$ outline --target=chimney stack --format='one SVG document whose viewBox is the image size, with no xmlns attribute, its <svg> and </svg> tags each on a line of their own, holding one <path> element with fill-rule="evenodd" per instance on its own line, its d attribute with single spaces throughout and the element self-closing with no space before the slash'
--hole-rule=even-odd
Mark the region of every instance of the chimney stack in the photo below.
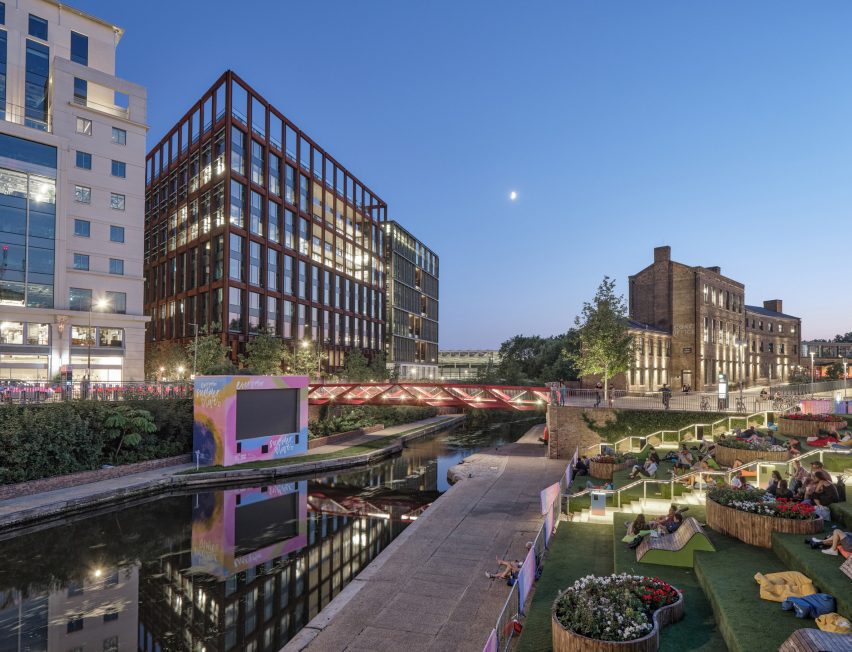
<svg viewBox="0 0 852 652">
<path fill-rule="evenodd" d="M 667 262 L 671 260 L 671 247 L 669 246 L 654 247 L 654 262 Z"/>
<path fill-rule="evenodd" d="M 768 300 L 763 302 L 764 308 L 771 311 L 779 313 L 783 313 L 782 306 L 782 300 L 778 299 L 773 300 Z"/>
</svg>

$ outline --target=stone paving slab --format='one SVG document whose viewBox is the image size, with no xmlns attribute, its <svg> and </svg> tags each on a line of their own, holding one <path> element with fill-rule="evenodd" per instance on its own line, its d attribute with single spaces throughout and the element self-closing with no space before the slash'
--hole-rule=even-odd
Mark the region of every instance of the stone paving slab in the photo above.
<svg viewBox="0 0 852 652">
<path fill-rule="evenodd" d="M 546 449 L 538 440 L 544 426 L 535 426 L 516 443 L 477 453 L 453 470 L 460 480 L 394 541 L 346 590 L 284 647 L 285 652 L 308 650 L 325 652 L 371 650 L 460 650 L 481 649 L 510 591 L 504 582 L 486 579 L 485 571 L 496 571 L 495 558 L 524 558 L 524 543 L 533 538 L 541 524 L 539 491 L 562 476 L 567 462 L 546 459 Z"/>
</svg>

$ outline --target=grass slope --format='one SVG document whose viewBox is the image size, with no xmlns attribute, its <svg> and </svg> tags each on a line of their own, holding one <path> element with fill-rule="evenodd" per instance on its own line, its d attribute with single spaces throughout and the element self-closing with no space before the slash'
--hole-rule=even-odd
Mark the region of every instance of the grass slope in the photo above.
<svg viewBox="0 0 852 652">
<path fill-rule="evenodd" d="M 551 650 L 551 606 L 558 593 L 576 580 L 589 574 L 608 575 L 613 571 L 612 552 L 612 528 L 607 525 L 562 522 L 559 527 L 544 562 L 543 574 L 535 586 L 535 590 L 515 652 L 546 652 Z"/>
<path fill-rule="evenodd" d="M 613 519 L 616 526 L 612 534 L 614 541 L 613 553 L 615 571 L 659 577 L 684 592 L 685 604 L 685 617 L 679 622 L 664 628 L 662 632 L 660 651 L 665 652 L 697 651 L 708 652 L 718 652 L 726 649 L 726 645 L 716 624 L 711 604 L 702 590 L 695 573 L 690 569 L 640 563 L 636 561 L 635 551 L 628 548 L 626 544 L 620 541 L 623 534 L 622 523 L 629 520 L 632 515 L 627 513 L 615 513 Z M 717 553 L 696 552 L 696 556 L 701 555 Z"/>
<path fill-rule="evenodd" d="M 792 612 L 781 611 L 780 603 L 760 600 L 758 584 L 754 580 L 755 573 L 760 572 L 764 574 L 789 570 L 773 551 L 749 545 L 731 538 L 706 530 L 718 552 L 696 552 L 695 573 L 701 587 L 712 605 L 717 625 L 731 652 L 774 652 L 797 629 L 803 627 L 815 627 L 814 622 L 795 618 Z"/>
</svg>

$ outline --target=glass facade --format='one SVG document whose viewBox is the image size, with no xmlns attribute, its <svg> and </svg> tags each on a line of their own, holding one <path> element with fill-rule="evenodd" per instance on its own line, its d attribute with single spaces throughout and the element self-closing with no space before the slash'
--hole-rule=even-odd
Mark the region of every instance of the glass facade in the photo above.
<svg viewBox="0 0 852 652">
<path fill-rule="evenodd" d="M 25 106 L 25 122 L 26 126 L 44 130 L 48 130 L 48 85 L 50 73 L 50 53 L 49 46 L 27 39 L 26 44 Z"/>
<path fill-rule="evenodd" d="M 304 336 L 326 342 L 329 368 L 342 366 L 347 348 L 357 342 L 370 357 L 383 349 L 384 325 L 383 302 L 374 298 L 384 295 L 384 243 L 381 225 L 387 217 L 384 203 L 229 71 L 149 153 L 146 163 L 146 231 L 145 239 L 146 311 L 152 318 L 147 337 L 160 341 L 171 336 L 171 305 L 216 289 L 225 292 L 228 305 L 214 304 L 206 323 L 224 323 L 236 348 L 262 323 L 285 338 Z M 189 271 L 177 272 L 203 281 L 192 287 L 159 280 L 175 272 L 167 260 L 182 259 L 184 249 L 201 251 L 201 255 L 186 258 Z M 328 305 L 335 283 L 347 283 L 354 300 L 336 308 Z M 358 324 L 359 339 L 335 335 L 335 330 Z M 223 241 L 227 243 L 229 268 L 222 276 Z M 331 317 L 336 310 L 354 312 L 351 320 Z M 185 238 L 182 234 L 182 214 L 189 215 Z M 295 293 L 296 301 L 281 301 Z M 165 304 L 164 319 L 158 319 Z"/>
<path fill-rule="evenodd" d="M 42 308 L 52 308 L 54 304 L 54 269 L 56 222 L 56 186 L 55 179 L 56 153 L 55 148 L 4 135 L 0 139 L 0 148 L 8 147 L 4 154 L 9 158 L 30 162 L 52 163 L 52 169 L 45 169 L 45 176 L 0 168 L 0 255 L 2 259 L 2 275 L 0 279 L 0 304 Z"/>
</svg>

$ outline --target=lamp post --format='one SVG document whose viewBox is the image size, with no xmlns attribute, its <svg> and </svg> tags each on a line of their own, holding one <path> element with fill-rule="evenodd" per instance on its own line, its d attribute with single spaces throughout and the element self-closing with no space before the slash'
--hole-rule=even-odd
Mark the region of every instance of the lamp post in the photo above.
<svg viewBox="0 0 852 652">
<path fill-rule="evenodd" d="M 736 338 L 735 343 L 739 350 L 739 369 L 738 374 L 739 386 L 740 400 L 742 403 L 743 397 L 744 355 L 745 347 L 745 343 L 741 338 Z"/>
<path fill-rule="evenodd" d="M 811 394 L 813 397 L 814 389 L 814 359 L 815 355 L 813 351 L 810 352 L 811 364 Z"/>
<path fill-rule="evenodd" d="M 92 313 L 94 308 L 101 311 L 107 307 L 110 303 L 105 299 L 100 299 L 93 305 L 90 301 L 90 308 L 88 312 L 87 346 L 87 375 L 86 377 L 87 383 L 91 383 L 91 351 L 93 339 L 92 332 Z"/>
<path fill-rule="evenodd" d="M 193 371 L 192 378 L 194 379 L 197 373 L 197 356 L 198 334 L 198 323 L 189 323 L 190 326 L 194 327 L 194 338 L 193 367 Z"/>
</svg>

